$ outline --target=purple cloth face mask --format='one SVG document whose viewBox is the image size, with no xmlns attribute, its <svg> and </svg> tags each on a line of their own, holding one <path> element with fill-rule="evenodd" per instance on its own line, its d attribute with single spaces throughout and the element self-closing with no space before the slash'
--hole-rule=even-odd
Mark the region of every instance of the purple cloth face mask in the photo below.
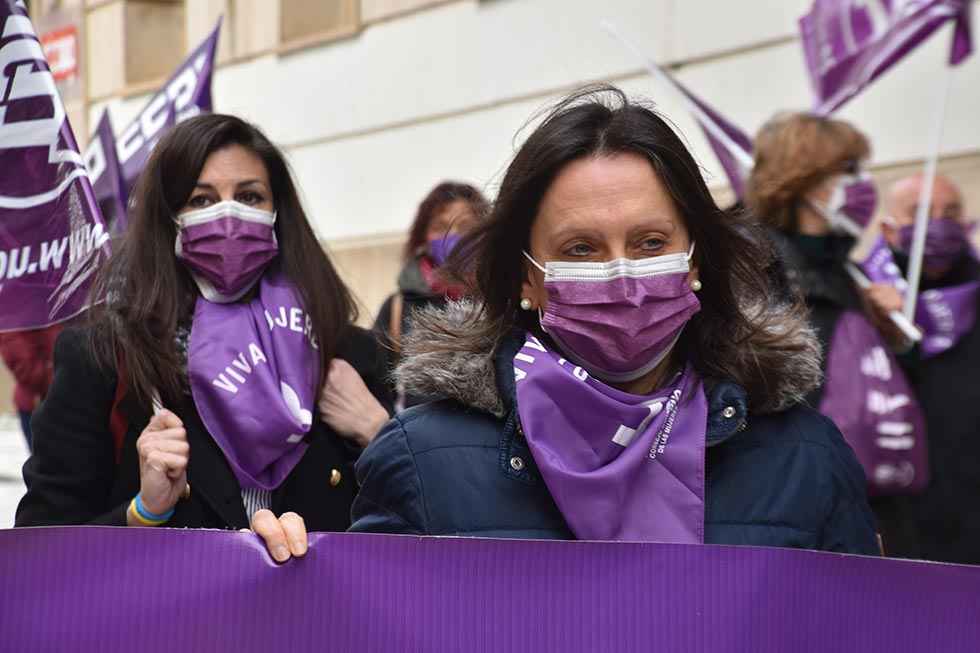
<svg viewBox="0 0 980 653">
<path fill-rule="evenodd" d="M 708 405 L 700 378 L 691 366 L 651 396 L 634 396 L 603 384 L 547 348 L 541 341 L 531 335 L 514 359 L 517 405 L 522 429 L 545 484 L 576 538 L 587 540 L 650 541 L 702 544 L 704 532 L 704 470 Z"/>
<path fill-rule="evenodd" d="M 456 234 L 447 234 L 433 239 L 428 242 L 429 256 L 437 266 L 443 266 L 452 252 L 461 240 L 460 236 Z"/>
<path fill-rule="evenodd" d="M 212 302 L 224 303 L 236 301 L 255 285 L 268 265 L 278 255 L 278 246 L 274 228 L 276 217 L 273 213 L 252 208 L 235 201 L 224 201 L 204 209 L 188 212 L 177 216 L 178 234 L 175 243 L 175 254 L 189 270 L 203 297 Z"/>
<path fill-rule="evenodd" d="M 928 222 L 924 255 L 924 260 L 928 268 L 948 268 L 957 262 L 968 248 L 967 234 L 962 223 L 953 219 L 933 219 Z M 915 224 L 902 226 L 899 230 L 900 246 L 902 252 L 908 255 L 911 251 L 914 235 Z"/>
<path fill-rule="evenodd" d="M 673 347 L 690 318 L 701 309 L 687 279 L 694 247 L 687 253 L 671 254 L 637 260 L 621 259 L 601 263 L 548 262 L 543 267 L 525 252 L 529 261 L 544 272 L 548 303 L 540 318 L 541 327 L 554 340 L 564 355 L 596 377 L 608 382 L 632 381 L 647 374 L 663 361 Z"/>
<path fill-rule="evenodd" d="M 864 173 L 856 175 L 848 175 L 841 179 L 825 206 L 815 202 L 809 202 L 810 206 L 822 215 L 830 225 L 833 231 L 848 233 L 858 238 L 870 223 L 878 204 L 878 192 L 869 174 Z"/>
<path fill-rule="evenodd" d="M 307 448 L 304 438 L 312 427 L 320 369 L 318 346 L 310 319 L 302 308 L 296 288 L 280 273 L 272 271 L 261 279 L 257 296 L 249 302 L 214 303 L 201 296 L 197 299 L 188 348 L 188 373 L 194 403 L 206 428 L 222 450 L 241 486 L 271 490 L 279 486 L 303 456 Z"/>
</svg>

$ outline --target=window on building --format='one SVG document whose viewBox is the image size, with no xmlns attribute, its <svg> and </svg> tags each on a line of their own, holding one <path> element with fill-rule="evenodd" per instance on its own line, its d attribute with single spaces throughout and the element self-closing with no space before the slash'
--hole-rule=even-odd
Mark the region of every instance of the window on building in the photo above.
<svg viewBox="0 0 980 653">
<path fill-rule="evenodd" d="M 349 36 L 357 32 L 360 26 L 360 0 L 332 0 L 328 2 L 321 0 L 280 0 L 280 42 L 282 47 L 286 49 L 298 48 L 315 43 Z"/>
<path fill-rule="evenodd" d="M 156 84 L 176 67 L 187 53 L 185 0 L 106 0 L 86 9 L 85 18 L 87 35 L 85 59 L 88 73 L 88 95 L 90 99 L 98 99 Z"/>
</svg>

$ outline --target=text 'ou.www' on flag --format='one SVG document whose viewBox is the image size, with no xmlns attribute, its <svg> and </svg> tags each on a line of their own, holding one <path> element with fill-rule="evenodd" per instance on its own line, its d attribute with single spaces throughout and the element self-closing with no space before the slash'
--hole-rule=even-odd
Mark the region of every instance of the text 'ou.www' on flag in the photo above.
<svg viewBox="0 0 980 653">
<path fill-rule="evenodd" d="M 0 331 L 40 328 L 71 318 L 87 307 L 89 286 L 101 262 L 108 256 L 108 236 L 78 147 L 40 43 L 22 0 L 0 0 Z"/>
</svg>

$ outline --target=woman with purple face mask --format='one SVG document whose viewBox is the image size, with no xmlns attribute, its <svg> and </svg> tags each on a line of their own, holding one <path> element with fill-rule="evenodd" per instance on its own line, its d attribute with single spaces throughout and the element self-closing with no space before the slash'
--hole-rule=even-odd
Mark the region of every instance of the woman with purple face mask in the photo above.
<svg viewBox="0 0 980 653">
<path fill-rule="evenodd" d="M 808 393 L 807 402 L 835 421 L 856 452 L 864 468 L 870 493 L 878 497 L 918 491 L 928 478 L 923 414 L 897 357 L 912 345 L 888 318 L 889 311 L 902 308 L 899 304 L 883 311 L 879 305 L 881 286 L 861 290 L 853 278 L 850 257 L 858 239 L 875 211 L 878 196 L 866 176 L 860 175 L 861 164 L 871 153 L 866 137 L 846 122 L 809 114 L 779 115 L 762 127 L 755 142 L 755 165 L 747 185 L 747 206 L 766 223 L 786 273 L 785 293 L 805 298 L 811 323 L 818 334 L 824 354 L 823 381 Z"/>
<path fill-rule="evenodd" d="M 717 208 L 691 155 L 663 118 L 610 86 L 578 91 L 554 108 L 523 144 L 506 173 L 489 219 L 461 242 L 453 261 L 461 278 L 474 279 L 473 300 L 419 313 L 395 376 L 410 391 L 438 399 L 398 414 L 357 461 L 360 492 L 353 507 L 353 531 L 477 536 L 745 544 L 809 548 L 875 554 L 878 550 L 859 465 L 834 425 L 799 402 L 819 381 L 819 347 L 798 304 L 776 301 L 765 270 L 773 255 L 757 226 Z"/>
<path fill-rule="evenodd" d="M 129 227 L 93 289 L 94 307 L 85 326 L 66 330 L 56 345 L 54 378 L 46 400 L 33 417 L 35 450 L 23 469 L 28 490 L 17 511 L 16 525 L 94 524 L 137 527 L 252 528 L 263 537 L 275 561 L 306 552 L 306 529 L 341 531 L 349 526 L 349 509 L 356 489 L 351 462 L 388 419 L 390 408 L 378 348 L 369 333 L 352 325 L 356 312 L 351 296 L 318 242 L 306 216 L 282 154 L 258 129 L 233 116 L 210 114 L 181 122 L 158 143 L 133 192 Z"/>
<path fill-rule="evenodd" d="M 444 181 L 431 190 L 419 206 L 404 248 L 403 267 L 397 281 L 397 292 L 388 297 L 379 310 L 373 330 L 382 348 L 388 379 L 400 359 L 402 338 L 412 329 L 411 317 L 418 310 L 431 306 L 443 306 L 448 299 L 459 299 L 464 291 L 460 283 L 445 273 L 445 264 L 460 239 L 476 225 L 488 212 L 488 202 L 474 186 L 462 182 Z M 407 396 L 392 384 L 391 391 L 397 398 L 398 409 L 424 402 L 424 397 Z"/>
</svg>

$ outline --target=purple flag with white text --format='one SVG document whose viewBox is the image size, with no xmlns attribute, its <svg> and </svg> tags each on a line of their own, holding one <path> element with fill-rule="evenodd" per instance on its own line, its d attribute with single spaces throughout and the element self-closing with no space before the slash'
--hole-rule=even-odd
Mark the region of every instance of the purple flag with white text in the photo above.
<svg viewBox="0 0 980 653">
<path fill-rule="evenodd" d="M 908 54 L 948 21 L 956 22 L 949 65 L 957 65 L 972 52 L 969 0 L 814 0 L 811 11 L 799 20 L 806 64 L 815 96 L 814 111 L 824 116 L 835 111 Z"/>
<path fill-rule="evenodd" d="M 126 212 L 128 193 L 122 169 L 117 156 L 117 146 L 109 112 L 104 110 L 94 135 L 85 153 L 85 159 L 95 195 L 104 219 L 111 233 L 119 233 L 126 227 Z"/>
<path fill-rule="evenodd" d="M 220 19 L 213 31 L 182 63 L 177 70 L 147 104 L 136 118 L 122 131 L 117 140 L 113 135 L 104 115 L 86 155 L 86 160 L 95 163 L 100 159 L 99 148 L 107 165 L 92 171 L 93 186 L 101 205 L 111 205 L 116 209 L 121 206 L 123 211 L 105 219 L 113 226 L 112 231 L 117 234 L 126 228 L 126 207 L 128 196 L 147 161 L 154 146 L 172 127 L 183 120 L 212 110 L 211 86 L 215 57 L 221 25 Z M 116 165 L 121 171 L 121 185 L 116 182 L 110 158 L 116 159 Z M 110 146 L 116 149 L 111 158 L 108 153 Z M 117 200 L 111 199 L 112 194 L 121 194 Z"/>
<path fill-rule="evenodd" d="M 88 289 L 96 269 L 108 253 L 108 238 L 79 149 L 37 36 L 22 0 L 0 0 L 0 331 L 41 328 L 73 317 L 86 308 Z"/>
</svg>

